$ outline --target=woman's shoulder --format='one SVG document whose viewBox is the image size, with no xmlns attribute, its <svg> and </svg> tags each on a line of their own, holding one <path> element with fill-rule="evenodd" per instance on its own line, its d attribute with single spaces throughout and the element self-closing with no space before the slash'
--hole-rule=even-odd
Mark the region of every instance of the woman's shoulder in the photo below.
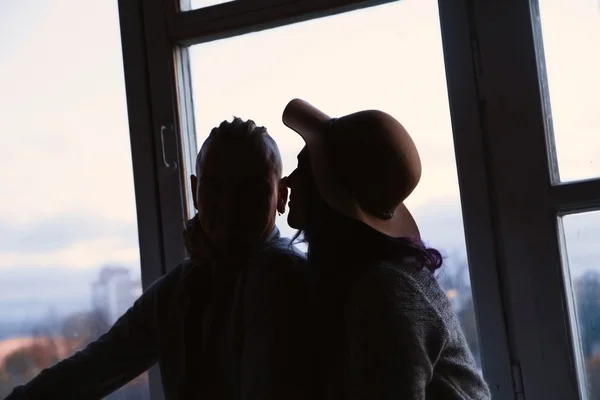
<svg viewBox="0 0 600 400">
<path fill-rule="evenodd" d="M 363 341 L 365 336 L 380 343 L 378 345 L 383 349 L 400 347 L 395 350 L 409 354 L 413 354 L 409 347 L 426 352 L 428 361 L 437 359 L 452 336 L 448 325 L 449 320 L 444 314 L 435 297 L 430 294 L 431 290 L 428 286 L 434 283 L 427 279 L 428 271 L 420 272 L 415 266 L 381 263 L 364 269 L 351 286 L 345 297 L 344 308 L 344 319 L 347 331 L 351 332 L 350 341 Z M 412 272 L 409 268 L 416 269 Z"/>
<path fill-rule="evenodd" d="M 423 297 L 430 297 L 439 293 L 443 293 L 432 272 L 411 262 L 376 262 L 361 268 L 361 272 L 357 275 L 353 285 L 354 290 L 365 291 L 375 291 L 388 294 L 395 294 L 404 296 L 409 293 L 416 299 Z"/>
</svg>

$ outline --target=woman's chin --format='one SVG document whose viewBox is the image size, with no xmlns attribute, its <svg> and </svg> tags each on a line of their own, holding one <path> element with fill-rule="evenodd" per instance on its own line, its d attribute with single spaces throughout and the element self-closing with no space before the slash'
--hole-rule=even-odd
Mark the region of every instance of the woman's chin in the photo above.
<svg viewBox="0 0 600 400">
<path fill-rule="evenodd" d="M 304 229 L 304 223 L 303 219 L 296 215 L 292 209 L 289 210 L 287 221 L 289 226 L 294 229 L 300 230 Z"/>
</svg>

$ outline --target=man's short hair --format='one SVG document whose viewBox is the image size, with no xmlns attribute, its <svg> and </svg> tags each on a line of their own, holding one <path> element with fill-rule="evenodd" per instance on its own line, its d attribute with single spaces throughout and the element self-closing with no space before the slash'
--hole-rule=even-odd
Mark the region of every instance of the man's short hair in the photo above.
<svg viewBox="0 0 600 400">
<path fill-rule="evenodd" d="M 235 140 L 246 141 L 250 144 L 258 145 L 263 152 L 269 167 L 279 179 L 281 176 L 283 167 L 279 149 L 275 141 L 268 133 L 267 129 L 262 126 L 257 126 L 253 120 L 243 120 L 235 116 L 231 122 L 225 120 L 217 127 L 213 128 L 208 137 L 203 144 L 198 154 L 196 162 L 196 173 L 200 176 L 200 168 L 202 160 L 209 144 L 215 140 Z"/>
</svg>

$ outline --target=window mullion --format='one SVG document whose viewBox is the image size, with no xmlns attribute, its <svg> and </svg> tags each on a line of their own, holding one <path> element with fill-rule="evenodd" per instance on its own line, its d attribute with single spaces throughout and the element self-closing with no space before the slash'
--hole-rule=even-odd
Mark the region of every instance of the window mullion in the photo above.
<svg viewBox="0 0 600 400">
<path fill-rule="evenodd" d="M 567 299 L 562 268 L 556 211 L 551 194 L 551 177 L 547 147 L 545 109 L 540 87 L 536 44 L 529 2 L 514 0 L 499 2 L 471 0 L 481 59 L 480 88 L 484 101 L 482 105 L 483 131 L 490 170 L 489 179 L 498 240 L 501 274 L 506 277 L 507 308 L 515 346 L 514 360 L 520 367 L 525 398 L 533 399 L 552 398 L 573 399 L 580 397 L 574 360 Z"/>
<path fill-rule="evenodd" d="M 600 179 L 579 181 L 552 186 L 551 191 L 552 201 L 558 212 L 588 211 L 600 209 Z"/>
<path fill-rule="evenodd" d="M 179 115 L 181 144 L 181 148 L 183 152 L 182 161 L 182 165 L 184 169 L 184 177 L 188 177 L 195 172 L 196 157 L 199 150 L 198 146 L 195 125 L 195 120 L 193 104 L 192 81 L 188 51 L 188 47 L 177 46 L 175 50 L 176 81 Z M 185 194 L 187 201 L 187 210 L 189 217 L 195 214 L 191 189 L 187 187 Z"/>
<path fill-rule="evenodd" d="M 463 214 L 463 219 L 470 269 L 470 274 L 479 334 L 484 376 L 490 387 L 494 399 L 514 399 L 511 364 L 500 278 L 497 269 L 495 241 L 487 179 L 482 132 L 480 121 L 480 101 L 478 93 L 475 59 L 477 55 L 471 41 L 470 24 L 465 0 L 439 1 L 440 15 L 451 114 L 456 158 Z"/>
<path fill-rule="evenodd" d="M 165 247 L 159 179 L 160 165 L 156 150 L 159 144 L 153 132 L 152 108 L 150 106 L 149 66 L 147 56 L 147 44 L 144 28 L 144 21 L 142 0 L 119 0 L 119 11 L 125 80 L 135 192 L 142 281 L 143 289 L 147 289 L 153 282 L 165 274 L 166 270 L 165 259 Z M 155 366 L 149 370 L 149 391 L 152 400 L 164 400 L 159 368 Z"/>
<path fill-rule="evenodd" d="M 158 189 L 159 193 L 165 268 L 169 270 L 182 261 L 186 254 L 182 238 L 182 232 L 187 216 L 187 193 L 185 159 L 182 149 L 179 131 L 180 129 L 177 100 L 174 48 L 167 36 L 165 20 L 165 9 L 162 1 L 144 1 L 144 17 L 146 41 L 151 44 L 147 49 L 147 55 L 149 86 L 149 96 L 152 115 L 152 129 L 155 145 L 154 149 L 157 160 Z"/>
</svg>

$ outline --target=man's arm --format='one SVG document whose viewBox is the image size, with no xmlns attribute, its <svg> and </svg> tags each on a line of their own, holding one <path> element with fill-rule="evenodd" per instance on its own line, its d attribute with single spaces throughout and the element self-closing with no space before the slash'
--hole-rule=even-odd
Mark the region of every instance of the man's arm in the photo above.
<svg viewBox="0 0 600 400">
<path fill-rule="evenodd" d="M 275 254 L 270 256 L 260 265 L 254 265 L 254 270 L 248 272 L 244 296 L 244 310 L 245 330 L 241 368 L 241 400 L 277 400 L 281 399 L 298 400 L 311 399 L 311 369 L 312 355 L 309 336 L 310 329 L 313 325 L 311 321 L 310 292 L 302 258 L 294 255 Z"/>
<path fill-rule="evenodd" d="M 408 277 L 392 267 L 385 267 L 378 270 L 374 269 L 362 276 L 349 295 L 346 305 L 344 360 L 344 393 L 347 399 L 354 400 L 410 399 L 419 400 L 426 400 L 426 388 L 432 378 L 434 363 L 439 357 L 448 337 L 446 327 L 442 319 L 419 289 L 418 284 Z"/>
<path fill-rule="evenodd" d="M 157 360 L 157 347 L 155 341 L 154 315 L 156 294 L 163 282 L 161 278 L 147 289 L 128 311 L 118 319 L 108 332 L 82 350 L 46 369 L 26 384 L 15 388 L 5 400 L 34 399 L 99 399 L 114 391 L 148 369 Z"/>
</svg>

